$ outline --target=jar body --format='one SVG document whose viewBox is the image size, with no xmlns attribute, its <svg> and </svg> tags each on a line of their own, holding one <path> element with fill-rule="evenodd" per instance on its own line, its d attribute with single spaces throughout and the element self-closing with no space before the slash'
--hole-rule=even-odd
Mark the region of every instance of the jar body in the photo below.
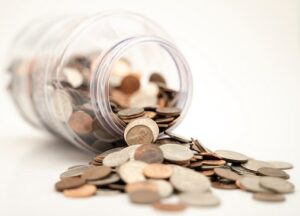
<svg viewBox="0 0 300 216">
<path fill-rule="evenodd" d="M 160 88 L 147 84 L 145 89 L 141 87 L 152 71 L 163 71 L 167 80 L 176 91 L 176 101 L 174 96 L 174 104 L 186 112 L 191 96 L 191 79 L 189 70 L 185 61 L 171 41 L 170 37 L 161 29 L 151 21 L 137 14 L 125 12 L 110 12 L 89 16 L 66 17 L 41 20 L 29 25 L 17 38 L 11 50 L 11 58 L 9 70 L 12 75 L 10 90 L 18 108 L 26 119 L 34 126 L 46 129 L 52 133 L 65 139 L 85 150 L 95 152 L 100 152 L 124 144 L 121 140 L 125 125 L 114 115 L 112 99 L 123 107 L 149 107 L 154 105 L 169 106 L 157 97 Z M 133 83 L 125 84 L 126 95 L 131 95 L 130 99 L 124 98 L 118 90 L 121 82 L 126 82 L 121 78 L 133 72 L 135 77 L 139 77 L 139 88 L 135 89 Z M 180 123 L 180 119 L 171 126 Z M 170 95 L 174 93 L 166 92 Z M 157 99 L 153 98 L 153 93 Z"/>
</svg>

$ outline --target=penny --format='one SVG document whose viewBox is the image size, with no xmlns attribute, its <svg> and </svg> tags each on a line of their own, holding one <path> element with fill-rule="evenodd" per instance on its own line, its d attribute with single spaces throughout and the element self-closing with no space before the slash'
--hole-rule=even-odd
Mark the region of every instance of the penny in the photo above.
<svg viewBox="0 0 300 216">
<path fill-rule="evenodd" d="M 263 167 L 258 169 L 258 174 L 265 176 L 276 177 L 287 179 L 289 178 L 289 175 L 285 172 L 282 170 L 276 168 L 264 167 Z"/>
<path fill-rule="evenodd" d="M 284 170 L 288 169 L 292 169 L 293 167 L 293 165 L 291 163 L 279 161 L 266 161 L 273 166 L 275 168 Z"/>
<path fill-rule="evenodd" d="M 91 132 L 92 130 L 92 126 L 93 120 L 90 115 L 89 115 L 83 111 L 76 111 L 74 112 L 73 112 L 69 119 L 68 123 L 71 129 L 77 133 L 80 134 L 87 134 Z"/>
<path fill-rule="evenodd" d="M 202 161 L 202 165 L 206 165 L 217 166 L 221 166 L 226 164 L 226 161 L 224 160 L 202 160 L 201 163 Z"/>
<path fill-rule="evenodd" d="M 271 193 L 254 193 L 253 196 L 253 198 L 260 201 L 277 202 L 285 201 L 285 196 L 281 194 Z"/>
<path fill-rule="evenodd" d="M 181 109 L 174 107 L 159 107 L 161 108 L 157 108 L 156 111 L 159 114 L 157 115 L 168 116 L 175 116 L 175 117 L 180 115 L 181 111 Z"/>
<path fill-rule="evenodd" d="M 103 165 L 110 167 L 115 167 L 119 166 L 123 164 L 127 161 L 129 160 L 129 155 L 126 153 L 122 151 L 118 151 L 120 152 L 114 152 L 107 155 L 103 160 Z"/>
<path fill-rule="evenodd" d="M 244 163 L 248 161 L 248 157 L 245 155 L 237 152 L 225 150 L 218 150 L 214 152 L 223 159 L 229 162 L 233 162 L 236 163 L 236 162 L 240 163 Z"/>
<path fill-rule="evenodd" d="M 150 190 L 156 192 L 158 191 L 157 185 L 152 182 L 146 181 L 142 181 L 144 182 L 140 182 L 130 183 L 125 186 L 125 191 L 128 193 L 138 190 Z"/>
<path fill-rule="evenodd" d="M 164 78 L 161 74 L 154 72 L 156 73 L 152 73 L 149 79 L 150 82 L 159 83 L 161 83 L 166 84 L 166 80 Z"/>
<path fill-rule="evenodd" d="M 200 171 L 200 173 L 208 177 L 213 176 L 215 174 L 214 170 L 202 170 L 204 171 Z"/>
<path fill-rule="evenodd" d="M 219 189 L 223 189 L 228 190 L 236 189 L 238 188 L 236 184 L 232 183 L 228 184 L 216 181 L 212 182 L 212 187 Z"/>
<path fill-rule="evenodd" d="M 261 177 L 260 181 L 260 185 L 265 188 L 272 191 L 279 193 L 290 193 L 294 192 L 294 185 L 290 182 L 281 178 L 271 177 Z"/>
<path fill-rule="evenodd" d="M 152 144 L 144 144 L 140 146 L 135 150 L 134 159 L 139 161 L 143 161 L 147 163 L 159 163 L 163 162 L 164 158 L 162 150 L 156 145 Z"/>
<path fill-rule="evenodd" d="M 165 198 L 171 196 L 171 195 L 173 192 L 173 187 L 169 182 L 165 180 L 160 180 L 152 179 L 147 181 L 153 184 L 157 187 L 158 192 L 160 196 L 160 197 Z"/>
<path fill-rule="evenodd" d="M 183 192 L 192 191 L 197 191 L 201 192 L 208 191 L 210 187 L 210 182 L 207 177 L 200 173 L 194 171 L 190 169 L 174 165 L 172 166 L 173 172 L 170 178 L 170 180 L 171 184 L 178 190 Z"/>
<path fill-rule="evenodd" d="M 144 171 L 144 175 L 149 178 L 160 179 L 164 179 L 169 178 L 172 174 L 172 168 L 170 166 L 162 164 L 152 163 L 154 164 L 149 164 L 145 166 Z"/>
<path fill-rule="evenodd" d="M 266 192 L 270 191 L 266 189 L 260 185 L 260 182 L 261 178 L 256 176 L 245 176 L 237 180 L 237 186 L 242 189 L 247 191 L 254 192 Z"/>
<path fill-rule="evenodd" d="M 101 186 L 111 184 L 119 181 L 120 179 L 119 175 L 115 173 L 113 173 L 111 174 L 105 178 L 103 179 L 96 180 L 90 181 L 87 182 L 90 184 L 92 184 L 97 186 Z"/>
<path fill-rule="evenodd" d="M 215 174 L 219 176 L 220 177 L 225 178 L 230 180 L 235 181 L 241 178 L 241 176 L 227 168 L 215 168 L 214 170 Z"/>
<path fill-rule="evenodd" d="M 83 172 L 92 167 L 95 167 L 90 165 L 84 165 L 86 166 L 81 166 L 73 168 L 62 173 L 60 176 L 61 179 L 71 177 L 76 177 L 81 176 Z"/>
<path fill-rule="evenodd" d="M 130 192 L 129 193 L 129 197 L 131 201 L 131 202 L 139 204 L 151 204 L 156 202 L 160 200 L 160 196 L 159 196 L 158 192 L 157 192 L 150 190 L 140 189 L 142 190 L 137 190 Z"/>
<path fill-rule="evenodd" d="M 155 119 L 155 122 L 158 124 L 164 123 L 168 123 L 172 122 L 175 118 L 173 117 L 169 117 L 167 118 L 163 118 Z"/>
<path fill-rule="evenodd" d="M 111 168 L 106 166 L 95 166 L 97 167 L 92 167 L 84 171 L 82 175 L 82 178 L 88 180 L 86 181 L 92 180 L 96 180 L 101 179 L 107 176 L 111 173 Z"/>
<path fill-rule="evenodd" d="M 84 185 L 74 189 L 68 189 L 63 191 L 63 192 L 66 197 L 77 198 L 89 197 L 95 195 L 97 191 L 97 189 L 95 185 L 86 184 Z"/>
<path fill-rule="evenodd" d="M 186 143 L 190 143 L 191 141 L 191 139 L 188 139 L 188 138 L 177 135 L 169 131 L 164 131 L 165 134 L 173 139 L 178 140 L 180 142 Z"/>
<path fill-rule="evenodd" d="M 167 160 L 172 161 L 187 161 L 193 158 L 193 152 L 188 148 L 184 146 L 177 144 L 163 144 L 165 145 L 161 145 L 158 147 L 162 150 L 164 158 Z"/>
<path fill-rule="evenodd" d="M 179 195 L 180 201 L 188 205 L 195 206 L 203 206 L 207 207 L 212 206 L 216 206 L 220 204 L 220 200 L 216 196 L 211 193 L 205 192 L 207 193 L 191 192 L 187 192 Z"/>
<path fill-rule="evenodd" d="M 55 189 L 58 191 L 62 191 L 66 189 L 69 189 L 79 187 L 85 184 L 85 179 L 78 177 L 71 177 L 69 178 L 68 178 L 61 180 L 55 184 Z"/>
<path fill-rule="evenodd" d="M 119 111 L 118 114 L 119 117 L 124 118 L 128 118 L 132 117 L 141 116 L 144 114 L 144 109 L 142 108 L 127 108 L 129 109 L 124 109 Z"/>
<path fill-rule="evenodd" d="M 120 88 L 123 92 L 127 94 L 131 94 L 137 91 L 140 87 L 140 81 L 137 76 L 133 75 L 134 74 L 130 74 L 126 76 L 125 76 L 122 81 L 121 84 Z"/>
<path fill-rule="evenodd" d="M 274 167 L 270 164 L 264 161 L 257 160 L 251 159 L 246 162 L 248 163 L 241 164 L 242 167 L 253 172 L 257 172 L 259 168 L 265 167 L 269 167 L 273 168 Z"/>
<path fill-rule="evenodd" d="M 136 182 L 143 181 L 145 180 L 145 176 L 143 174 L 144 167 L 148 164 L 147 163 L 140 161 L 129 161 L 120 166 L 119 171 L 118 171 L 122 180 L 127 183 L 132 183 Z"/>
<path fill-rule="evenodd" d="M 152 205 L 155 209 L 157 209 L 162 211 L 177 212 L 182 211 L 186 209 L 186 205 L 182 203 L 176 203 L 172 204 L 168 203 L 157 202 Z"/>
</svg>

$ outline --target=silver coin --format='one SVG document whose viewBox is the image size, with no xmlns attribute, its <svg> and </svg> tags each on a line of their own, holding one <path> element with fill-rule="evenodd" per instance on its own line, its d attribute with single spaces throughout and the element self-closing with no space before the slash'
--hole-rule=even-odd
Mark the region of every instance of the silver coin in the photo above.
<svg viewBox="0 0 300 216">
<path fill-rule="evenodd" d="M 106 156 L 114 152 L 118 152 L 122 150 L 123 149 L 125 148 L 123 147 L 116 147 L 118 148 L 113 148 L 106 151 L 100 154 L 100 155 L 105 157 Z"/>
<path fill-rule="evenodd" d="M 107 155 L 103 160 L 103 165 L 110 167 L 115 167 L 119 166 L 123 164 L 127 161 L 129 160 L 129 155 L 126 153 L 121 151 L 119 152 L 114 152 Z"/>
<path fill-rule="evenodd" d="M 104 189 L 100 188 L 102 189 L 98 189 L 96 195 L 101 196 L 108 196 L 117 195 L 121 194 L 121 192 L 117 190 Z"/>
<path fill-rule="evenodd" d="M 294 185 L 290 182 L 281 178 L 271 177 L 262 177 L 260 180 L 260 185 L 265 188 L 273 191 L 279 193 L 290 193 L 294 192 Z"/>
<path fill-rule="evenodd" d="M 67 122 L 71 116 L 73 112 L 73 104 L 71 96 L 65 91 L 63 90 L 55 90 L 52 95 L 52 101 L 54 112 L 55 118 L 60 121 L 65 122 Z"/>
<path fill-rule="evenodd" d="M 84 80 L 84 78 L 80 71 L 74 68 L 66 67 L 62 70 L 63 79 L 70 84 L 73 88 L 77 88 L 81 86 L 83 84 Z"/>
<path fill-rule="evenodd" d="M 293 167 L 293 165 L 292 164 L 288 162 L 278 161 L 266 161 L 273 166 L 275 168 L 283 170 L 288 169 L 292 169 Z"/>
<path fill-rule="evenodd" d="M 106 185 L 117 182 L 120 180 L 120 176 L 118 174 L 114 173 L 111 174 L 107 177 L 104 179 L 97 180 L 93 181 L 88 181 L 88 184 L 92 184 L 98 186 Z"/>
<path fill-rule="evenodd" d="M 179 195 L 180 201 L 188 205 L 195 206 L 209 207 L 210 206 L 216 206 L 220 204 L 220 201 L 218 197 L 209 192 L 202 193 L 196 192 L 187 192 Z"/>
<path fill-rule="evenodd" d="M 69 170 L 80 167 L 87 166 L 85 165 L 74 165 L 68 168 L 68 170 Z"/>
<path fill-rule="evenodd" d="M 178 190 L 183 192 L 194 191 L 204 192 L 205 191 L 209 191 L 210 189 L 211 184 L 207 177 L 200 173 L 193 170 L 175 165 L 169 165 L 172 167 L 173 171 L 172 176 L 171 174 L 170 180 L 171 184 Z"/>
<path fill-rule="evenodd" d="M 159 195 L 163 198 L 169 197 L 173 192 L 173 187 L 168 181 L 164 180 L 158 180 L 150 179 L 152 180 L 148 180 L 148 182 L 152 183 L 157 186 L 158 191 Z"/>
<path fill-rule="evenodd" d="M 121 151 L 128 155 L 130 160 L 134 160 L 134 154 L 137 148 L 141 146 L 141 144 L 137 144 L 133 145 L 126 147 L 123 149 Z"/>
<path fill-rule="evenodd" d="M 245 176 L 238 180 L 237 179 L 237 184 L 241 189 L 246 190 L 252 192 L 267 192 L 270 191 L 266 189 L 260 185 L 260 181 L 261 177 L 255 176 Z"/>
<path fill-rule="evenodd" d="M 248 163 L 241 164 L 242 167 L 248 170 L 255 172 L 257 172 L 259 168 L 266 167 L 274 168 L 272 167 L 274 166 L 264 161 L 257 160 L 251 159 L 246 162 Z"/>
<path fill-rule="evenodd" d="M 95 167 L 91 165 L 83 165 L 85 166 L 81 166 L 73 168 L 62 173 L 60 176 L 61 179 L 71 177 L 81 176 L 83 172 L 92 167 Z"/>
<path fill-rule="evenodd" d="M 146 180 L 145 176 L 143 174 L 144 167 L 148 164 L 147 163 L 140 161 L 129 161 L 120 166 L 120 167 L 118 171 L 122 180 L 127 183 L 133 183 Z"/>
<path fill-rule="evenodd" d="M 216 154 L 222 158 L 223 159 L 230 162 L 236 162 L 243 163 L 247 162 L 249 158 L 245 155 L 237 152 L 226 150 L 219 150 L 215 151 L 215 153 Z"/>
<path fill-rule="evenodd" d="M 159 146 L 163 153 L 163 155 L 166 160 L 178 162 L 182 161 L 186 161 L 190 160 L 193 156 L 194 155 L 193 153 L 188 147 L 177 144 L 164 144 Z"/>
</svg>

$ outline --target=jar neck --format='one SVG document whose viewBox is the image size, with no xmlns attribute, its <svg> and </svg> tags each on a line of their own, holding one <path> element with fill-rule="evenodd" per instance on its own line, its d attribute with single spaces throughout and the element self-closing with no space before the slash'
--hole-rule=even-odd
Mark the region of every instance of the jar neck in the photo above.
<svg viewBox="0 0 300 216">
<path fill-rule="evenodd" d="M 98 119 L 108 131 L 111 134 L 116 137 L 122 137 L 125 127 L 117 118 L 113 113 L 110 105 L 109 94 L 110 89 L 109 84 L 110 73 L 114 64 L 118 61 L 127 50 L 135 46 L 143 44 L 152 44 L 158 46 L 167 52 L 173 61 L 176 68 L 180 83 L 179 88 L 178 102 L 176 106 L 182 109 L 181 115 L 176 123 L 169 129 L 171 130 L 175 128 L 181 121 L 184 117 L 191 102 L 192 90 L 192 79 L 190 70 L 187 62 L 180 51 L 176 47 L 176 46 L 163 38 L 151 36 L 139 36 L 135 37 L 130 37 L 120 41 L 102 53 L 99 59 L 99 61 L 92 78 L 94 80 L 91 84 L 91 89 L 90 87 L 92 106 Z"/>
</svg>

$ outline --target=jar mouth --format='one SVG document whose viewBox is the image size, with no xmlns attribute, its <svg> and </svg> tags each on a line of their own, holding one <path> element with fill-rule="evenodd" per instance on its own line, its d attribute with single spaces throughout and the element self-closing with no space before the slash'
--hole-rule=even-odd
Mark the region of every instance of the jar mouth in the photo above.
<svg viewBox="0 0 300 216">
<path fill-rule="evenodd" d="M 116 137 L 121 137 L 126 126 L 119 121 L 118 118 L 114 113 L 110 105 L 109 94 L 110 88 L 109 83 L 110 75 L 113 66 L 117 61 L 121 59 L 125 52 L 129 49 L 142 44 L 152 44 L 157 46 L 167 52 L 168 55 L 174 64 L 179 78 L 179 91 L 178 101 L 175 107 L 181 108 L 182 112 L 176 123 L 167 130 L 172 130 L 177 127 L 184 117 L 190 105 L 192 94 L 192 78 L 189 66 L 186 60 L 176 46 L 163 38 L 152 36 L 139 36 L 135 37 L 130 37 L 120 41 L 102 53 L 99 57 L 99 61 L 92 78 L 96 82 L 92 82 L 90 87 L 91 99 L 92 105 L 97 118 L 100 121 L 110 134 Z"/>
</svg>

